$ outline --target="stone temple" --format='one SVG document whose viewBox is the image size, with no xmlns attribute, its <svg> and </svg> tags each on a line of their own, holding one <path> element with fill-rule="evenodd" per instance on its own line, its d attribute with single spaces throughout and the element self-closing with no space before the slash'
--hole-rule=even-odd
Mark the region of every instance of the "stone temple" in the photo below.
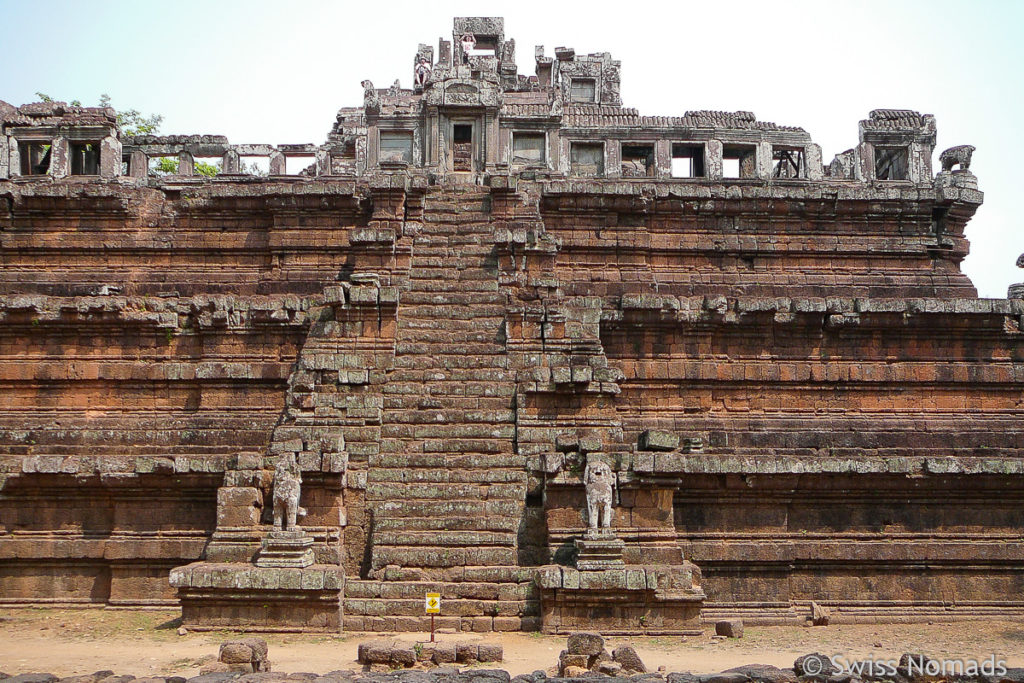
<svg viewBox="0 0 1024 683">
<path fill-rule="evenodd" d="M 501 18 L 455 18 L 452 39 L 418 47 L 410 63 L 411 88 L 365 83 L 362 106 L 342 108 L 323 144 L 234 144 L 217 135 L 126 136 L 111 109 L 43 103 L 0 107 L 0 597 L 1 604 L 182 605 L 185 626 L 202 629 L 236 625 L 269 630 L 423 630 L 425 592 L 443 595 L 437 626 L 471 631 L 596 629 L 609 633 L 684 633 L 711 619 L 741 617 L 752 623 L 800 623 L 827 609 L 835 622 L 1020 616 L 1024 611 L 1024 286 L 1005 299 L 980 299 L 959 265 L 969 250 L 964 228 L 982 201 L 966 145 L 945 151 L 933 169 L 936 120 L 914 111 L 876 108 L 858 125 L 856 145 L 827 164 L 805 129 L 757 120 L 751 112 L 698 111 L 647 117 L 620 102 L 620 63 L 607 54 L 535 48 L 535 75 L 521 75 Z M 173 175 L 150 171 L 160 156 L 178 160 Z M 212 179 L 195 171 L 213 156 L 222 170 Z M 265 158 L 270 173 L 250 174 L 255 157 Z"/>
</svg>

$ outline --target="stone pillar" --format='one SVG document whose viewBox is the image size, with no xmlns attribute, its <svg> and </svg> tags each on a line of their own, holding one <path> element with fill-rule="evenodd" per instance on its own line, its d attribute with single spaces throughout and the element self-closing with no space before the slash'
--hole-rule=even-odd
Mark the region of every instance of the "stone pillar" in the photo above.
<svg viewBox="0 0 1024 683">
<path fill-rule="evenodd" d="M 8 173 L 9 177 L 20 176 L 20 159 L 17 140 L 15 138 L 4 136 L 4 139 L 7 144 L 8 156 L 9 161 L 8 166 Z"/>
<path fill-rule="evenodd" d="M 271 176 L 278 175 L 287 175 L 287 161 L 285 156 L 280 150 L 274 150 L 269 157 L 269 173 Z"/>
<path fill-rule="evenodd" d="M 513 150 L 512 147 L 512 131 L 507 128 L 499 128 L 498 133 L 498 148 L 496 156 L 498 165 L 510 165 L 512 161 Z"/>
<path fill-rule="evenodd" d="M 315 171 L 317 176 L 320 176 L 329 174 L 330 168 L 330 156 L 328 152 L 325 148 L 322 147 L 317 149 L 315 156 Z"/>
<path fill-rule="evenodd" d="M 805 146 L 805 161 L 808 179 L 814 181 L 821 181 L 824 177 L 822 162 L 822 154 L 820 146 L 812 143 Z"/>
<path fill-rule="evenodd" d="M 663 139 L 658 139 L 655 144 L 654 156 L 655 172 L 655 177 L 660 178 L 671 178 L 671 141 Z"/>
<path fill-rule="evenodd" d="M 68 176 L 70 172 L 69 145 L 67 139 L 63 137 L 55 137 L 51 144 L 51 158 L 49 170 L 49 175 L 58 178 L 63 178 Z"/>
<path fill-rule="evenodd" d="M 723 177 L 723 146 L 721 141 L 716 139 L 711 139 L 707 141 L 705 165 L 706 177 L 712 180 L 721 180 Z"/>
<path fill-rule="evenodd" d="M 561 168 L 560 164 L 562 144 L 558 129 L 548 130 L 547 137 L 546 162 L 547 168 L 552 171 L 558 172 Z"/>
<path fill-rule="evenodd" d="M 608 140 L 605 144 L 604 176 L 609 177 L 621 177 L 621 143 L 616 140 Z"/>
<path fill-rule="evenodd" d="M 0 178 L 8 178 L 11 174 L 9 165 L 10 159 L 9 138 L 5 135 L 0 135 Z"/>
<path fill-rule="evenodd" d="M 757 179 L 768 180 L 772 178 L 773 168 L 773 151 L 772 144 L 766 141 L 762 141 L 757 145 L 756 152 L 756 169 L 755 171 Z"/>
<path fill-rule="evenodd" d="M 222 173 L 227 174 L 239 174 L 239 164 L 240 158 L 237 151 L 233 149 L 229 149 L 224 152 L 222 163 Z"/>
<path fill-rule="evenodd" d="M 122 146 L 119 140 L 112 136 L 109 136 L 100 141 L 100 177 L 105 178 L 112 178 L 121 175 L 122 151 Z"/>
<path fill-rule="evenodd" d="M 374 169 L 379 167 L 378 157 L 379 143 L 379 130 L 377 126 L 373 125 L 368 128 L 366 139 L 367 143 L 366 166 L 367 169 Z"/>
<path fill-rule="evenodd" d="M 187 176 L 194 176 L 194 159 L 192 153 L 185 151 L 181 151 L 178 156 L 178 175 Z"/>
<path fill-rule="evenodd" d="M 364 174 L 367 168 L 367 156 L 368 152 L 367 139 L 365 136 L 358 136 L 355 143 L 356 161 L 356 175 L 360 176 Z"/>
<path fill-rule="evenodd" d="M 136 178 L 148 178 L 148 157 L 142 150 L 132 150 L 129 167 L 131 177 Z"/>
<path fill-rule="evenodd" d="M 916 183 L 921 183 L 930 182 L 933 178 L 932 165 L 933 145 L 919 142 L 915 142 L 909 145 L 908 152 L 908 179 Z"/>
<path fill-rule="evenodd" d="M 496 113 L 489 112 L 483 117 L 484 127 L 484 134 L 482 141 L 484 147 L 483 151 L 484 171 L 492 171 L 498 160 L 497 152 L 498 148 L 498 125 Z"/>
<path fill-rule="evenodd" d="M 860 142 L 855 149 L 854 179 L 862 182 L 875 180 L 874 157 L 874 149 L 872 143 Z"/>
<path fill-rule="evenodd" d="M 430 115 L 429 120 L 427 145 L 429 150 L 428 165 L 435 167 L 440 164 L 440 117 L 436 109 Z"/>
</svg>

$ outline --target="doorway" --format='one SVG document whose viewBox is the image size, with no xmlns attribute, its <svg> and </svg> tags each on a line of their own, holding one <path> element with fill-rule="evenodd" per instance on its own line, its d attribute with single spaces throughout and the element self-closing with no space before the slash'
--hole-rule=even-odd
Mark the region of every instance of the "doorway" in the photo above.
<svg viewBox="0 0 1024 683">
<path fill-rule="evenodd" d="M 453 123 L 452 150 L 453 170 L 457 172 L 473 172 L 473 125 L 470 123 Z"/>
</svg>

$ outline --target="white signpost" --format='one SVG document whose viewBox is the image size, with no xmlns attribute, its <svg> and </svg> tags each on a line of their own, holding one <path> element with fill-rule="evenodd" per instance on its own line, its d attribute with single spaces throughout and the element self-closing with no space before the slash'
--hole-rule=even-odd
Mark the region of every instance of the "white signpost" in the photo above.
<svg viewBox="0 0 1024 683">
<path fill-rule="evenodd" d="M 431 642 L 435 642 L 434 616 L 441 613 L 441 597 L 440 593 L 426 593 L 425 600 L 425 612 L 431 616 Z"/>
</svg>

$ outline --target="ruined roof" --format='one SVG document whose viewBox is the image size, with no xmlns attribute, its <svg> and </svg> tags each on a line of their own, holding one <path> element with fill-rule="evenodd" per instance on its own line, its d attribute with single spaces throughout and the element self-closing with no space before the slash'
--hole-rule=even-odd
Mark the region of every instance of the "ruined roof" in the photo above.
<svg viewBox="0 0 1024 683">
<path fill-rule="evenodd" d="M 860 122 L 863 129 L 870 130 L 896 130 L 934 128 L 934 116 L 927 114 L 922 114 L 916 111 L 900 109 L 876 109 L 869 112 L 869 118 Z"/>
<path fill-rule="evenodd" d="M 63 101 L 29 103 L 16 108 L 4 103 L 7 107 L 0 107 L 0 123 L 11 126 L 30 126 L 71 124 L 78 125 L 102 125 L 117 124 L 116 111 L 110 107 L 85 107 L 69 105 Z"/>
</svg>

